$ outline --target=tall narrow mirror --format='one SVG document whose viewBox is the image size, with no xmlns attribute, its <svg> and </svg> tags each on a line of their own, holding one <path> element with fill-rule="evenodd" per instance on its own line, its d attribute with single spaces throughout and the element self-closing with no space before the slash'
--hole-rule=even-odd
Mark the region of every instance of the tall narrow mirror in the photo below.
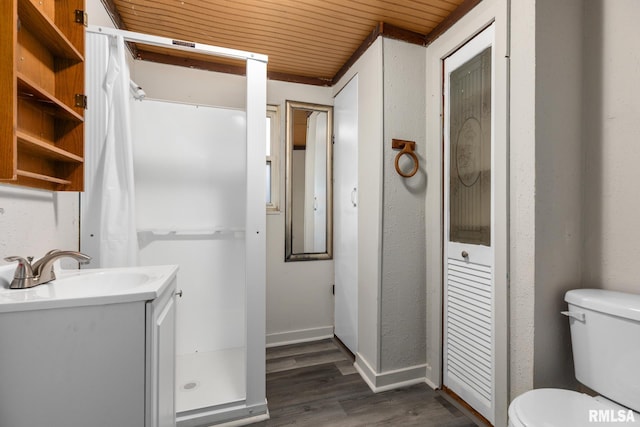
<svg viewBox="0 0 640 427">
<path fill-rule="evenodd" d="M 290 101 L 286 101 L 286 164 L 285 261 L 323 260 L 332 258 L 332 106 L 328 106 Z"/>
</svg>

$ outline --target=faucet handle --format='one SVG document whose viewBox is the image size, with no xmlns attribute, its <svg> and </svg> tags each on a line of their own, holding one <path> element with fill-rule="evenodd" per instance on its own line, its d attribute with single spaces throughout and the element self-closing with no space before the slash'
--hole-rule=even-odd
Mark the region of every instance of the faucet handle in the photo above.
<svg viewBox="0 0 640 427">
<path fill-rule="evenodd" d="M 25 258 L 20 256 L 9 256 L 4 258 L 5 261 L 12 262 L 16 261 L 19 262 L 19 267 L 24 266 L 29 269 L 31 268 L 31 262 L 34 258 L 31 256 Z"/>
<path fill-rule="evenodd" d="M 15 261 L 19 262 L 14 274 L 14 278 L 9 288 L 15 289 L 19 289 L 26 288 L 33 286 L 34 277 L 32 268 L 31 261 L 34 257 L 27 257 L 27 259 L 19 256 L 10 256 L 3 259 L 10 262 Z"/>
</svg>

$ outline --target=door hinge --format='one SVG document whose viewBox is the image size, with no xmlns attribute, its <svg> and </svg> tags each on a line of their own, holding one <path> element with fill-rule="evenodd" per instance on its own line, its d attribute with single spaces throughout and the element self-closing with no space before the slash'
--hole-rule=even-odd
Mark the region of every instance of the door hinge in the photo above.
<svg viewBox="0 0 640 427">
<path fill-rule="evenodd" d="M 75 22 L 79 24 L 81 24 L 85 26 L 88 26 L 88 14 L 83 10 L 76 9 L 74 13 L 75 17 Z"/>
<path fill-rule="evenodd" d="M 75 94 L 75 107 L 86 109 L 87 109 L 87 96 L 83 94 Z"/>
<path fill-rule="evenodd" d="M 335 295 L 335 284 L 333 284 L 332 287 L 332 295 Z"/>
</svg>

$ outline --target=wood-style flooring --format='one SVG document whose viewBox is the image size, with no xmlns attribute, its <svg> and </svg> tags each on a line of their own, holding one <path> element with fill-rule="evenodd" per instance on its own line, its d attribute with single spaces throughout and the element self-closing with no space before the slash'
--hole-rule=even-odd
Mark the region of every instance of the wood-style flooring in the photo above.
<svg viewBox="0 0 640 427">
<path fill-rule="evenodd" d="M 267 397 L 270 416 L 269 420 L 254 424 L 252 426 L 333 426 L 339 427 L 376 426 L 472 427 L 477 425 L 425 383 L 380 393 L 373 393 L 355 370 L 351 356 L 330 339 L 326 340 L 267 349 Z"/>
</svg>

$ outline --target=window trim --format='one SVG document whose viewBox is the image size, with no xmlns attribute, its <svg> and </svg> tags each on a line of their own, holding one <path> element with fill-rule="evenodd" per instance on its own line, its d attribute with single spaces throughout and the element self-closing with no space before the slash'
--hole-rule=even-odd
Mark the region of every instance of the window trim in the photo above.
<svg viewBox="0 0 640 427">
<path fill-rule="evenodd" d="M 266 204 L 267 213 L 279 213 L 280 211 L 280 153 L 280 113 L 278 105 L 267 105 L 266 116 L 271 119 L 271 123 L 270 130 L 271 130 L 270 141 L 271 145 L 270 150 L 270 155 L 266 157 L 265 162 L 271 162 L 271 181 L 270 185 L 271 191 L 271 202 Z"/>
</svg>

